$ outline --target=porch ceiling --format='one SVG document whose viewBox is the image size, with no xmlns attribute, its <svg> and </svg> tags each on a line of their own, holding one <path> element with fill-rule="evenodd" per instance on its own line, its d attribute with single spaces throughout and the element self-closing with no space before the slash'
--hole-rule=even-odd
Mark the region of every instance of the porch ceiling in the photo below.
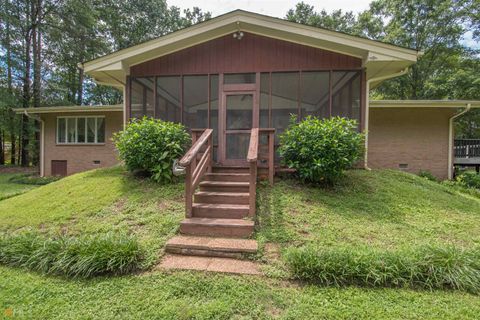
<svg viewBox="0 0 480 320">
<path fill-rule="evenodd" d="M 348 55 L 362 59 L 363 65 L 367 71 L 367 78 L 370 79 L 384 76 L 398 72 L 415 63 L 420 53 L 413 50 L 384 43 L 341 33 L 291 22 L 280 19 L 239 10 L 232 12 L 138 45 L 130 47 L 79 65 L 98 82 L 103 84 L 122 87 L 131 67 L 138 64 L 239 31 L 246 32 Z"/>
</svg>

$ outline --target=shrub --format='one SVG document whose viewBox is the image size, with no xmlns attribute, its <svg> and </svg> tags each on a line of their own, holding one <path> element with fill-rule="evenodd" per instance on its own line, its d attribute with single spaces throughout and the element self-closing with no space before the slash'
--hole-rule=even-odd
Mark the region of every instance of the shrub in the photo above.
<svg viewBox="0 0 480 320">
<path fill-rule="evenodd" d="M 36 175 L 28 174 L 23 174 L 21 175 L 16 175 L 10 178 L 8 182 L 18 183 L 16 184 L 37 185 L 45 185 L 58 180 L 62 178 L 58 176 L 45 177 L 41 177 Z"/>
<path fill-rule="evenodd" d="M 47 274 L 57 274 L 72 277 L 90 277 L 105 274 L 124 274 L 138 269 L 145 254 L 134 237 L 123 235 L 109 234 L 71 238 L 63 236 L 55 238 L 47 238 L 35 233 L 30 232 L 13 235 L 3 235 L 0 239 L 0 264 L 21 267 Z"/>
<path fill-rule="evenodd" d="M 480 189 L 480 174 L 479 174 L 474 171 L 465 171 L 456 178 L 457 182 L 461 185 L 465 187 L 470 188 Z"/>
<path fill-rule="evenodd" d="M 430 181 L 437 182 L 438 182 L 437 178 L 429 171 L 425 170 L 421 170 L 418 174 L 418 176 L 419 176 L 426 179 Z"/>
<path fill-rule="evenodd" d="M 172 167 L 173 161 L 183 155 L 187 146 L 190 141 L 190 137 L 183 125 L 145 117 L 142 120 L 134 119 L 129 123 L 125 130 L 114 135 L 114 139 L 121 158 L 125 163 L 129 171 L 145 173 L 150 176 L 157 182 L 170 182 L 173 178 Z"/>
<path fill-rule="evenodd" d="M 343 171 L 349 168 L 358 160 L 362 153 L 362 147 L 363 135 L 357 132 L 357 121 L 337 117 L 326 119 L 318 119 L 310 116 L 297 124 L 295 117 L 292 116 L 290 125 L 286 131 L 280 136 L 280 146 L 279 151 L 284 163 L 289 167 L 296 169 L 297 175 L 302 181 L 318 183 L 324 183 L 331 184 L 337 180 L 343 173 Z"/>
<path fill-rule="evenodd" d="M 422 247 L 415 249 L 392 251 L 381 251 L 370 248 L 345 248 L 319 249 L 311 247 L 291 248 L 286 253 L 286 260 L 294 278 L 326 285 L 342 286 L 346 285 L 411 287 L 415 288 L 438 289 L 444 288 L 462 290 L 474 293 L 480 293 L 480 250 L 477 248 L 470 251 L 466 251 L 452 247 L 441 248 L 429 247 Z"/>
</svg>

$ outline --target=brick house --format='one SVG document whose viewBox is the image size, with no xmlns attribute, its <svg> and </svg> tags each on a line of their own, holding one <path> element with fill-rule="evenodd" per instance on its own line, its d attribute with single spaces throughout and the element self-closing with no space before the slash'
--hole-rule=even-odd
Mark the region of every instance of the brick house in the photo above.
<svg viewBox="0 0 480 320">
<path fill-rule="evenodd" d="M 459 113 L 480 105 L 474 101 L 369 101 L 368 92 L 384 81 L 404 74 L 422 53 L 414 50 L 328 30 L 316 28 L 258 14 L 238 10 L 161 37 L 78 65 L 98 83 L 118 88 L 124 95 L 124 105 L 92 107 L 55 107 L 19 110 L 42 120 L 41 175 L 64 175 L 94 168 L 113 165 L 118 162 L 111 139 L 113 132 L 121 130 L 131 117 L 149 116 L 182 123 L 195 132 L 211 128 L 211 162 L 221 166 L 248 166 L 248 154 L 253 129 L 258 128 L 261 134 L 272 133 L 270 158 L 265 159 L 278 167 L 279 159 L 275 152 L 279 136 L 287 126 L 291 113 L 301 117 L 311 115 L 319 117 L 342 116 L 358 120 L 360 131 L 366 133 L 366 152 L 363 165 L 370 168 L 391 168 L 417 173 L 421 170 L 428 170 L 441 179 L 451 178 L 453 165 L 453 120 Z"/>
</svg>

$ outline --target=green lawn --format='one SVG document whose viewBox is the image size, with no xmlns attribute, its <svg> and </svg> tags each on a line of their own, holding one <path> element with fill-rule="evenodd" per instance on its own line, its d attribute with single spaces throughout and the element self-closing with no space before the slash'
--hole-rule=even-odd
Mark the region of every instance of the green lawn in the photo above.
<svg viewBox="0 0 480 320">
<path fill-rule="evenodd" d="M 105 277 L 89 280 L 70 280 L 57 277 L 48 277 L 22 270 L 0 267 L 0 307 L 13 311 L 18 318 L 31 319 L 71 318 L 186 319 L 267 319 L 271 318 L 296 319 L 329 318 L 398 319 L 430 318 L 475 319 L 480 311 L 480 300 L 477 296 L 458 291 L 433 291 L 387 288 L 382 289 L 318 287 L 288 280 L 281 258 L 265 249 L 263 260 L 266 277 L 238 276 L 182 272 L 163 272 L 153 267 L 161 256 L 164 242 L 176 233 L 183 214 L 183 186 L 181 182 L 168 187 L 133 178 L 120 167 L 78 174 L 0 202 L 0 232 L 16 232 L 20 229 L 37 229 L 46 234 L 63 233 L 72 234 L 105 232 L 113 230 L 134 233 L 148 250 L 147 264 L 149 271 L 125 277 Z M 310 243 L 320 246 L 371 246 L 379 248 L 398 248 L 428 244 L 453 244 L 466 248 L 478 245 L 480 240 L 480 198 L 473 193 L 431 182 L 409 174 L 390 171 L 349 171 L 343 183 L 333 191 L 303 186 L 291 180 L 278 181 L 272 189 L 265 186 L 259 187 L 257 239 L 263 244 L 272 244 L 280 249 Z"/>
<path fill-rule="evenodd" d="M 93 280 L 83 281 L 44 277 L 35 274 L 0 267 L 0 307 L 9 308 L 21 319 L 270 319 L 274 318 L 287 319 L 420 319 L 475 319 L 480 311 L 480 299 L 476 296 L 455 292 L 427 292 L 398 289 L 333 288 L 323 288 L 312 286 L 305 286 L 257 277 L 245 277 L 184 272 L 164 273 L 156 271 L 148 274 L 115 278 L 101 278 Z"/>
<path fill-rule="evenodd" d="M 10 182 L 11 178 L 22 175 L 22 173 L 0 173 L 0 201 L 9 198 L 26 192 L 39 186 L 34 185 L 29 185 L 21 184 Z"/>
<path fill-rule="evenodd" d="M 406 246 L 450 244 L 466 248 L 480 244 L 480 198 L 477 194 L 426 180 L 417 176 L 396 171 L 372 171 L 354 170 L 349 172 L 341 184 L 332 190 L 324 190 L 317 188 L 307 188 L 292 180 L 286 180 L 276 183 L 273 190 L 267 187 L 261 188 L 259 194 L 259 217 L 260 221 L 258 237 L 268 242 L 278 242 L 285 245 L 312 243 L 322 246 L 367 246 L 388 249 L 394 249 Z"/>
</svg>

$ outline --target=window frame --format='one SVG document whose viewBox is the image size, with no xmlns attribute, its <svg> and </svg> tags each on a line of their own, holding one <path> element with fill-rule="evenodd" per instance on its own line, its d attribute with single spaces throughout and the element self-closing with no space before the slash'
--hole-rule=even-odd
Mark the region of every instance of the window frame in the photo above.
<svg viewBox="0 0 480 320">
<path fill-rule="evenodd" d="M 56 130 L 55 137 L 56 145 L 104 145 L 106 136 L 105 132 L 106 130 L 106 119 L 105 115 L 95 115 L 91 116 L 56 116 Z M 85 118 L 85 133 L 84 131 L 85 141 L 83 142 L 78 142 L 78 118 Z M 73 119 L 71 118 L 75 119 L 75 142 L 68 142 L 68 119 Z M 88 123 L 87 119 L 95 118 L 95 125 L 94 142 L 88 142 Z M 103 119 L 104 123 L 104 142 L 98 142 L 98 119 Z M 59 131 L 60 133 L 59 127 L 60 119 L 65 119 L 65 142 L 59 141 Z"/>
</svg>

